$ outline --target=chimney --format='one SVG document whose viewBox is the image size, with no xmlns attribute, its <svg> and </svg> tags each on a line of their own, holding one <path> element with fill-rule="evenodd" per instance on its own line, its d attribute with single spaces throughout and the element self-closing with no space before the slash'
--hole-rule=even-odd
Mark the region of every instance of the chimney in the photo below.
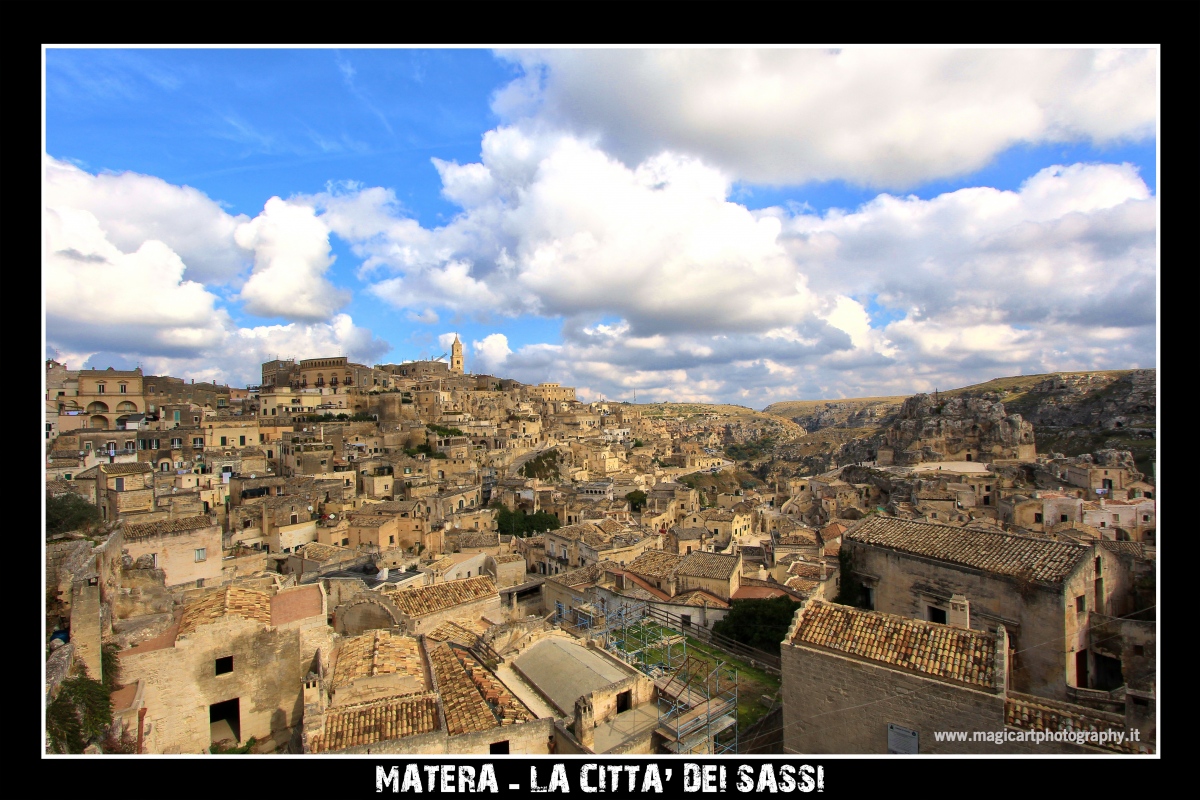
<svg viewBox="0 0 1200 800">
<path fill-rule="evenodd" d="M 970 605 L 968 599 L 963 595 L 956 594 L 952 596 L 950 603 L 950 609 L 948 617 L 948 625 L 965 629 L 970 629 Z"/>
</svg>

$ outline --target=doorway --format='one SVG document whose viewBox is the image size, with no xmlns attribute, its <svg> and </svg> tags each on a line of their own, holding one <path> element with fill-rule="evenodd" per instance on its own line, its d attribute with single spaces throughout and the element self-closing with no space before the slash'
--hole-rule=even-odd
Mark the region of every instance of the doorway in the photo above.
<svg viewBox="0 0 1200 800">
<path fill-rule="evenodd" d="M 631 701 L 631 690 L 629 690 L 618 693 L 616 700 L 616 709 L 618 714 L 631 710 L 632 706 Z"/>
<path fill-rule="evenodd" d="M 214 744 L 224 740 L 232 740 L 236 743 L 240 743 L 240 698 L 234 698 L 229 700 L 210 705 L 210 741 Z"/>
</svg>

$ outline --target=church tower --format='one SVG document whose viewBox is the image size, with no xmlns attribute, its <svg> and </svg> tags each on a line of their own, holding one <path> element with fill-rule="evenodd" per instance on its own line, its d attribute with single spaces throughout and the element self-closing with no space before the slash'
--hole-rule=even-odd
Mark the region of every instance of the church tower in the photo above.
<svg viewBox="0 0 1200 800">
<path fill-rule="evenodd" d="M 449 371 L 455 374 L 463 374 L 464 370 L 463 355 L 463 348 L 456 332 L 451 348 L 451 357 Z"/>
</svg>

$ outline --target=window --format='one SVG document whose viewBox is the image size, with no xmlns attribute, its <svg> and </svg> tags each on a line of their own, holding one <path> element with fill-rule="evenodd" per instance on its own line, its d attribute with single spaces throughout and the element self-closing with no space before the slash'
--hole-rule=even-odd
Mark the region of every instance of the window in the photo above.
<svg viewBox="0 0 1200 800">
<path fill-rule="evenodd" d="M 97 393 L 105 393 L 105 384 L 102 383 L 97 385 Z"/>
<path fill-rule="evenodd" d="M 239 436 L 239 445 L 241 446 L 245 446 L 246 442 L 246 438 L 243 434 L 243 436 Z"/>
<path fill-rule="evenodd" d="M 1035 524 L 1039 524 L 1043 523 L 1043 513 L 1035 513 L 1034 520 Z"/>
<path fill-rule="evenodd" d="M 928 621 L 941 624 L 947 624 L 947 613 L 945 609 L 938 608 L 934 606 L 928 606 L 927 611 Z"/>
<path fill-rule="evenodd" d="M 1133 645 L 1133 654 L 1136 656 L 1144 656 L 1144 645 Z"/>
<path fill-rule="evenodd" d="M 1064 523 L 1069 521 L 1069 518 L 1067 514 L 1061 514 L 1060 517 L 1060 522 L 1064 522 Z"/>
<path fill-rule="evenodd" d="M 72 479 L 72 474 L 70 473 L 65 473 L 63 476 L 63 480 L 64 480 L 68 481 Z"/>
<path fill-rule="evenodd" d="M 1099 556 L 1094 559 L 1094 570 L 1096 575 L 1100 575 L 1102 570 L 1102 560 Z"/>
<path fill-rule="evenodd" d="M 121 383 L 120 385 L 119 383 L 119 393 L 123 393 L 121 394 L 127 393 L 127 386 L 125 383 Z"/>
<path fill-rule="evenodd" d="M 172 438 L 171 442 L 171 446 L 173 449 L 182 448 L 182 438 Z"/>
<path fill-rule="evenodd" d="M 226 656 L 228 657 L 217 658 L 215 661 L 215 674 L 219 675 L 231 673 L 233 670 L 233 656 Z"/>
<path fill-rule="evenodd" d="M 193 437 L 192 446 L 195 448 L 202 448 L 204 444 L 204 441 L 202 437 Z"/>
<path fill-rule="evenodd" d="M 220 445 L 222 446 L 226 446 L 227 444 L 227 437 L 222 436 L 221 438 L 220 436 Z"/>
<path fill-rule="evenodd" d="M 177 423 L 181 420 L 181 413 L 178 409 L 173 412 L 173 421 Z"/>
<path fill-rule="evenodd" d="M 342 543 L 341 541 L 342 546 L 348 546 L 349 544 L 349 539 L 347 538 L 343 538 Z"/>
<path fill-rule="evenodd" d="M 197 562 L 205 561 L 207 557 L 206 552 L 206 548 L 198 548 L 194 550 L 195 556 L 194 560 Z"/>
<path fill-rule="evenodd" d="M 1086 611 L 1086 595 L 1078 595 L 1075 600 L 1075 604 L 1077 613 L 1082 613 Z"/>
<path fill-rule="evenodd" d="M 1148 522 L 1149 520 L 1149 516 L 1148 514 L 1144 514 L 1143 516 L 1142 514 L 1142 521 L 1144 522 Z"/>
<path fill-rule="evenodd" d="M 489 744 L 489 754 L 509 754 L 509 740 L 504 740 Z"/>
<path fill-rule="evenodd" d="M 390 534 L 389 539 L 389 544 L 395 544 L 395 536 Z"/>
<path fill-rule="evenodd" d="M 115 480 L 114 490 L 119 492 L 124 491 L 124 478 L 118 476 Z"/>
</svg>

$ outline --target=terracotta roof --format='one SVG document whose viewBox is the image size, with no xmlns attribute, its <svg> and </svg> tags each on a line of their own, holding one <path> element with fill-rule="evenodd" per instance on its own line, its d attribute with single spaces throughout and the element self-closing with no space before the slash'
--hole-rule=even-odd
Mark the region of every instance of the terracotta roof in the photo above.
<svg viewBox="0 0 1200 800">
<path fill-rule="evenodd" d="M 1145 548 L 1144 544 L 1140 542 L 1124 541 L 1101 540 L 1097 543 L 1102 547 L 1112 552 L 1132 555 L 1139 558 L 1145 558 Z"/>
<path fill-rule="evenodd" d="M 877 516 L 867 518 L 844 535 L 850 540 L 943 561 L 1001 575 L 1019 576 L 1050 583 L 1061 583 L 1088 553 L 1088 548 L 1081 545 L 1015 534 L 984 531 Z"/>
<path fill-rule="evenodd" d="M 785 581 L 784 585 L 788 588 L 801 593 L 807 597 L 819 587 L 819 582 L 810 578 L 802 576 L 792 576 Z"/>
<path fill-rule="evenodd" d="M 735 600 L 752 599 L 768 599 L 781 596 L 788 596 L 788 592 L 779 587 L 742 585 L 733 595 L 731 599 Z"/>
<path fill-rule="evenodd" d="M 698 551 L 685 555 L 677 568 L 677 574 L 683 576 L 720 579 L 728 579 L 738 568 L 739 559 L 735 556 Z"/>
<path fill-rule="evenodd" d="M 672 599 L 673 604 L 699 607 L 703 606 L 706 602 L 709 607 L 722 609 L 729 608 L 729 604 L 720 598 L 706 591 L 697 589 L 679 594 Z"/>
<path fill-rule="evenodd" d="M 459 547 L 494 547 L 499 545 L 498 536 L 495 532 L 478 531 L 480 532 L 469 531 L 465 531 L 459 535 L 458 542 Z"/>
<path fill-rule="evenodd" d="M 123 538 L 128 541 L 138 540 L 156 536 L 179 534 L 211 527 L 216 527 L 217 523 L 207 516 L 198 516 L 178 519 L 146 523 L 132 524 L 126 523 L 123 527 Z"/>
<path fill-rule="evenodd" d="M 485 668 L 466 651 L 443 642 L 432 646 L 429 651 L 430 659 L 446 719 L 447 731 L 451 736 L 488 730 L 498 726 L 527 721 L 533 718 L 529 711 Z"/>
<path fill-rule="evenodd" d="M 281 625 L 301 619 L 323 615 L 323 606 L 320 588 L 314 584 L 279 592 L 270 599 L 270 617 L 272 626 Z"/>
<path fill-rule="evenodd" d="M 1123 730 L 1125 725 L 1114 720 L 1109 720 L 1088 708 L 1010 692 L 1005 699 L 1005 726 L 1026 730 L 1047 732 L 1068 731 L 1080 733 L 1087 731 Z M 1130 741 L 1126 738 L 1120 745 L 1114 741 L 1103 744 L 1096 742 L 1091 746 L 1123 753 L 1152 753 L 1153 749 L 1144 743 Z"/>
<path fill-rule="evenodd" d="M 411 617 L 420 617 L 462 604 L 471 602 L 491 596 L 498 596 L 496 587 L 490 576 L 476 576 L 469 578 L 445 582 L 428 586 L 401 589 L 387 592 L 387 596 L 395 603 L 399 610 Z"/>
<path fill-rule="evenodd" d="M 586 534 L 598 535 L 601 531 L 592 523 L 584 523 L 573 524 L 549 531 L 545 535 L 556 537 L 567 540 L 579 540 Z"/>
<path fill-rule="evenodd" d="M 446 641 L 466 647 L 472 647 L 478 641 L 478 634 L 453 621 L 446 621 L 439 625 L 431 631 L 425 634 L 427 640 L 438 642 Z"/>
<path fill-rule="evenodd" d="M 956 682 L 991 689 L 995 686 L 995 665 L 996 643 L 994 636 L 974 631 L 814 600 L 804 608 L 792 642 L 797 645 L 814 646 L 924 675 L 939 680 Z"/>
<path fill-rule="evenodd" d="M 178 632 L 179 637 L 185 636 L 193 632 L 202 625 L 213 623 L 231 614 L 267 625 L 271 625 L 270 596 L 265 592 L 239 587 L 229 586 L 206 594 L 186 606 L 181 617 Z"/>
<path fill-rule="evenodd" d="M 124 475 L 154 472 L 152 467 L 148 462 L 137 462 L 98 464 L 97 467 L 107 475 Z"/>
<path fill-rule="evenodd" d="M 332 752 L 347 748 L 433 732 L 439 728 L 438 717 L 437 696 L 433 694 L 389 698 L 374 702 L 328 709 L 325 714 L 325 725 L 321 732 L 310 739 L 309 748 L 314 753 Z"/>
<path fill-rule="evenodd" d="M 793 529 L 791 532 L 781 535 L 777 538 L 777 544 L 782 545 L 817 545 L 817 536 L 815 532 L 798 529 Z"/>
<path fill-rule="evenodd" d="M 395 634 L 387 630 L 373 630 L 344 640 L 338 650 L 330 687 L 335 691 L 360 678 L 386 674 L 406 675 L 417 680 L 421 687 L 427 688 L 420 650 L 417 640 L 410 636 Z"/>
<path fill-rule="evenodd" d="M 615 520 L 606 518 L 594 524 L 600 529 L 602 533 L 610 536 L 622 533 L 628 528 Z"/>
<path fill-rule="evenodd" d="M 498 564 L 510 563 L 518 561 L 524 561 L 523 557 L 519 555 L 509 553 L 511 554 L 502 554 L 494 556 L 493 557 L 494 562 Z"/>
<path fill-rule="evenodd" d="M 790 576 L 806 578 L 812 581 L 817 581 L 821 580 L 822 574 L 822 570 L 819 564 L 797 560 L 788 567 L 787 574 Z"/>
<path fill-rule="evenodd" d="M 565 586 L 576 587 L 594 584 L 602 579 L 607 565 L 616 566 L 613 562 L 602 561 L 566 572 L 551 576 L 547 576 L 547 580 L 555 582 Z"/>
<path fill-rule="evenodd" d="M 305 559 L 320 562 L 325 562 L 339 558 L 352 558 L 356 556 L 356 551 L 347 548 L 315 542 L 311 542 L 298 548 L 297 552 Z"/>
<path fill-rule="evenodd" d="M 674 576 L 684 557 L 664 551 L 654 550 L 648 550 L 637 557 L 626 567 L 627 571 L 653 578 L 670 578 Z"/>
</svg>

